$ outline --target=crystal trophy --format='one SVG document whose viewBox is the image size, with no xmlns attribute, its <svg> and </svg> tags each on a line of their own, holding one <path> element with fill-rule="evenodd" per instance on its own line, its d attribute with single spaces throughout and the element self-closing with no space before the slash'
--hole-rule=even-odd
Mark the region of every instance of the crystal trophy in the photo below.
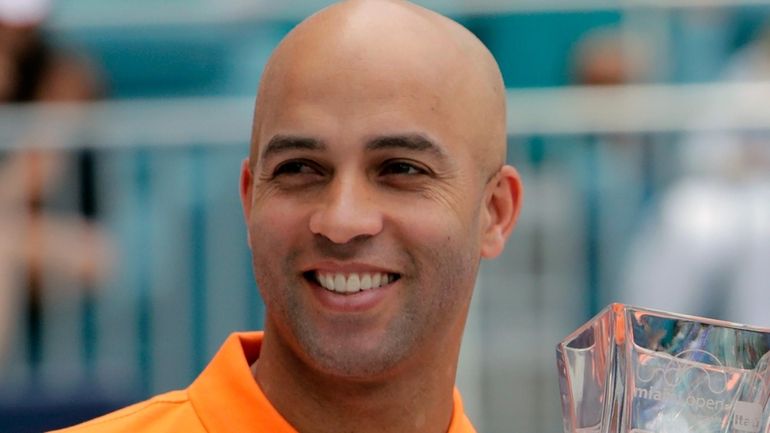
<svg viewBox="0 0 770 433">
<path fill-rule="evenodd" d="M 668 313 L 618 304 L 612 304 L 557 345 L 557 362 L 565 433 L 770 433 L 770 330 L 721 321 Z"/>
</svg>

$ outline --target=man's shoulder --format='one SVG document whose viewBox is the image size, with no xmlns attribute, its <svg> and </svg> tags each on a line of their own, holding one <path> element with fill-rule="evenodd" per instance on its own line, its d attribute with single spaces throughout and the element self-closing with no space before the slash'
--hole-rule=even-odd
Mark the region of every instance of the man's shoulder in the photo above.
<svg viewBox="0 0 770 433">
<path fill-rule="evenodd" d="M 205 432 L 190 402 L 186 391 L 171 391 L 121 409 L 78 425 L 50 433 L 89 433 L 93 432 L 106 433 L 161 433 L 183 431 L 192 433 Z"/>
</svg>

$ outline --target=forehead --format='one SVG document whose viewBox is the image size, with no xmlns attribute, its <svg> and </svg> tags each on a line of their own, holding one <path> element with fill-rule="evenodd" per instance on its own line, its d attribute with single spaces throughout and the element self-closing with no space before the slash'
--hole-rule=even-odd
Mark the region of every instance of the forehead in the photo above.
<svg viewBox="0 0 770 433">
<path fill-rule="evenodd" d="M 458 146 L 465 141 L 469 131 L 461 115 L 461 102 L 451 97 L 453 93 L 445 69 L 430 60 L 409 62 L 390 52 L 353 51 L 350 47 L 326 53 L 316 51 L 292 57 L 289 61 L 284 61 L 266 79 L 264 96 L 260 102 L 260 127 L 256 139 L 258 145 L 263 145 L 277 134 L 312 136 L 329 143 L 351 141 L 363 142 L 366 137 L 400 134 L 416 134 L 433 137 L 439 142 Z"/>
</svg>

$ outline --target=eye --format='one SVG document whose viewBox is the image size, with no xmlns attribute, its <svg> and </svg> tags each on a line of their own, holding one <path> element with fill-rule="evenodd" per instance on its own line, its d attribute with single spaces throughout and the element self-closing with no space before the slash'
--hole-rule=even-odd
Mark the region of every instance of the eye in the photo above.
<svg viewBox="0 0 770 433">
<path fill-rule="evenodd" d="M 399 160 L 394 161 L 388 161 L 382 166 L 381 175 L 416 175 L 427 174 L 428 170 L 410 162 Z"/>
<path fill-rule="evenodd" d="M 299 160 L 291 160 L 279 164 L 274 170 L 272 175 L 275 177 L 283 175 L 315 174 L 320 174 L 320 170 L 317 165 L 309 161 Z"/>
</svg>

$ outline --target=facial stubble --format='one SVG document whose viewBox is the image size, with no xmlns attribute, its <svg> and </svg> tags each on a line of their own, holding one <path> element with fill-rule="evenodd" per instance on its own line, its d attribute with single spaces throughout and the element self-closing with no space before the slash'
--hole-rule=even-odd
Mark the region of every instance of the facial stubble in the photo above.
<svg viewBox="0 0 770 433">
<path fill-rule="evenodd" d="M 454 326 L 464 323 L 478 265 L 478 255 L 474 257 L 473 248 L 460 248 L 450 235 L 446 235 L 445 243 L 432 248 L 421 246 L 399 248 L 397 263 L 404 264 L 405 271 L 399 282 L 399 308 L 396 316 L 390 317 L 384 330 L 374 336 L 380 341 L 362 341 L 372 335 L 357 332 L 371 323 L 359 316 L 337 316 L 331 321 L 334 332 L 329 331 L 329 322 L 308 301 L 308 284 L 298 270 L 298 261 L 307 251 L 290 250 L 278 264 L 275 249 L 265 248 L 254 252 L 254 270 L 266 305 L 268 318 L 284 343 L 302 364 L 327 376 L 362 381 L 388 377 L 414 364 L 429 361 L 435 357 L 454 355 L 443 351 Z M 269 239 L 256 239 L 259 245 L 270 245 Z M 318 320 L 324 320 L 323 326 L 318 326 Z M 375 248 L 371 245 L 364 248 Z"/>
</svg>

